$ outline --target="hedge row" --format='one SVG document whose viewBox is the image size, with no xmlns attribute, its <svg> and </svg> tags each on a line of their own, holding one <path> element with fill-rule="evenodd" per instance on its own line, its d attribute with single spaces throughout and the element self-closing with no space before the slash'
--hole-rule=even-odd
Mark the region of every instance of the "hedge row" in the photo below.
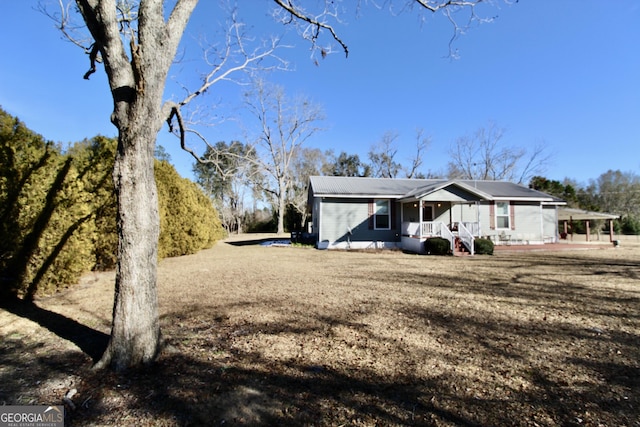
<svg viewBox="0 0 640 427">
<path fill-rule="evenodd" d="M 38 293 L 51 293 L 76 282 L 85 271 L 110 269 L 115 266 L 117 242 L 115 214 L 116 208 L 112 177 L 113 164 L 117 142 L 113 139 L 100 136 L 78 143 L 66 150 L 34 133 L 18 120 L 0 109 L 0 237 L 0 293 L 31 299 Z M 224 232 L 212 203 L 192 182 L 181 177 L 170 164 L 164 161 L 156 161 L 156 181 L 158 189 L 161 220 L 159 257 L 189 254 L 211 246 Z"/>
</svg>

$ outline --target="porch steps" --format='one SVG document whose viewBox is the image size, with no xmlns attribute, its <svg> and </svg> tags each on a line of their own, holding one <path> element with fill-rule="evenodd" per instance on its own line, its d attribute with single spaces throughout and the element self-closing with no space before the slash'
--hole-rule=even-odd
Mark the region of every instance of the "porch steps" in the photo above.
<svg viewBox="0 0 640 427">
<path fill-rule="evenodd" d="M 469 256 L 470 254 L 469 250 L 467 248 L 462 241 L 458 236 L 455 236 L 454 244 L 454 248 L 453 255 L 456 256 Z"/>
</svg>

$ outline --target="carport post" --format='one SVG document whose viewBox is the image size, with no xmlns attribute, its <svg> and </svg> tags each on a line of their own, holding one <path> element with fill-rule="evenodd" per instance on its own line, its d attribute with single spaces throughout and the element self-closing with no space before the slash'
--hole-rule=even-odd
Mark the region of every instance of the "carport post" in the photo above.
<svg viewBox="0 0 640 427">
<path fill-rule="evenodd" d="M 586 241 L 589 242 L 590 240 L 590 220 L 585 220 L 586 230 Z"/>
<path fill-rule="evenodd" d="M 571 241 L 573 241 L 573 232 L 574 228 L 573 223 L 573 216 L 570 216 L 570 223 L 571 237 Z"/>
<path fill-rule="evenodd" d="M 610 242 L 613 242 L 614 238 L 613 229 L 613 221 L 611 218 L 609 221 L 609 232 Z"/>
</svg>

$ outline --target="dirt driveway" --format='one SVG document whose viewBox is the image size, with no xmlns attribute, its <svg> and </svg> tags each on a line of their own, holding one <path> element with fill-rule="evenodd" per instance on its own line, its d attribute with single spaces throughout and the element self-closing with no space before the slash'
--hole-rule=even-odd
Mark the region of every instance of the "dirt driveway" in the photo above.
<svg viewBox="0 0 640 427">
<path fill-rule="evenodd" d="M 38 309 L 26 312 L 0 310 L 0 404 L 59 404 L 68 392 L 76 409 L 68 409 L 70 425 L 403 425 L 640 426 L 640 246 L 553 252 L 509 252 L 465 258 L 418 256 L 395 251 L 367 252 L 320 251 L 308 248 L 259 246 L 260 235 L 219 242 L 214 248 L 189 256 L 162 260 L 159 270 L 161 320 L 167 348 L 156 365 L 122 375 L 91 372 L 91 357 L 97 357 L 108 332 L 113 294 L 113 273 L 91 273 L 67 292 L 38 300 Z"/>
</svg>

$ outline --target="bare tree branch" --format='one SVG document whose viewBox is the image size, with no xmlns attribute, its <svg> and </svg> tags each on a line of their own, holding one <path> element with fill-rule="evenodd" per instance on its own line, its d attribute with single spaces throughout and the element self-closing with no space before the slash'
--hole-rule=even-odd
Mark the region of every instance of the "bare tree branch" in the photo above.
<svg viewBox="0 0 640 427">
<path fill-rule="evenodd" d="M 405 170 L 406 176 L 408 178 L 414 178 L 418 172 L 419 168 L 422 166 L 424 159 L 423 157 L 425 152 L 431 144 L 431 136 L 424 136 L 424 130 L 419 128 L 416 131 L 416 151 L 414 156 L 411 160 L 411 167 Z"/>
<path fill-rule="evenodd" d="M 529 181 L 534 175 L 543 174 L 553 155 L 547 152 L 547 147 L 543 140 L 539 142 L 536 143 L 528 157 L 527 163 L 523 166 L 517 183 L 522 184 Z"/>
<path fill-rule="evenodd" d="M 349 53 L 348 47 L 344 41 L 338 36 L 334 28 L 324 20 L 324 17 L 329 15 L 337 17 L 337 14 L 329 12 L 327 6 L 334 2 L 329 2 L 325 3 L 325 8 L 323 12 L 317 16 L 313 16 L 309 13 L 303 10 L 300 5 L 295 5 L 292 0 L 274 0 L 275 3 L 287 12 L 293 17 L 301 21 L 308 23 L 311 28 L 310 35 L 306 36 L 312 43 L 315 47 L 320 34 L 323 29 L 328 31 L 333 39 L 341 46 L 347 58 Z M 323 57 L 326 55 L 326 50 L 321 50 Z M 302 34 L 309 32 L 306 31 Z"/>
<path fill-rule="evenodd" d="M 288 190 L 291 184 L 291 172 L 292 162 L 299 148 L 312 136 L 321 130 L 317 123 L 324 119 L 324 115 L 320 107 L 303 98 L 291 101 L 285 97 L 284 91 L 281 87 L 269 85 L 263 81 L 257 80 L 253 91 L 247 94 L 247 108 L 258 119 L 260 131 L 255 143 L 257 153 L 261 147 L 263 154 L 255 159 L 264 172 L 271 177 L 270 187 L 264 187 L 265 191 L 274 196 L 278 213 L 278 233 L 282 233 L 284 229 L 284 212 Z"/>
<path fill-rule="evenodd" d="M 286 62 L 277 57 L 274 53 L 279 46 L 279 39 L 273 37 L 268 44 L 250 51 L 248 49 L 246 36 L 242 32 L 243 24 L 238 22 L 235 16 L 232 16 L 232 21 L 226 34 L 225 39 L 225 46 L 214 61 L 208 60 L 214 47 L 210 47 L 204 54 L 208 64 L 213 68 L 203 78 L 200 87 L 190 93 L 178 103 L 182 106 L 186 105 L 199 95 L 203 94 L 212 86 L 222 81 L 230 81 L 232 76 L 241 71 L 251 72 L 257 69 L 256 65 L 267 58 L 273 58 L 286 69 Z M 238 62 L 232 63 L 235 58 L 241 58 Z M 267 70 L 274 67 L 263 67 L 262 70 Z"/>
<path fill-rule="evenodd" d="M 504 180 L 521 183 L 537 171 L 541 170 L 550 158 L 544 154 L 544 145 L 537 145 L 529 156 L 525 148 L 514 146 L 503 146 L 502 141 L 504 134 L 504 129 L 498 127 L 491 121 L 488 126 L 479 128 L 472 136 L 464 136 L 457 139 L 450 149 L 449 175 L 450 178 L 491 180 Z"/>
</svg>

